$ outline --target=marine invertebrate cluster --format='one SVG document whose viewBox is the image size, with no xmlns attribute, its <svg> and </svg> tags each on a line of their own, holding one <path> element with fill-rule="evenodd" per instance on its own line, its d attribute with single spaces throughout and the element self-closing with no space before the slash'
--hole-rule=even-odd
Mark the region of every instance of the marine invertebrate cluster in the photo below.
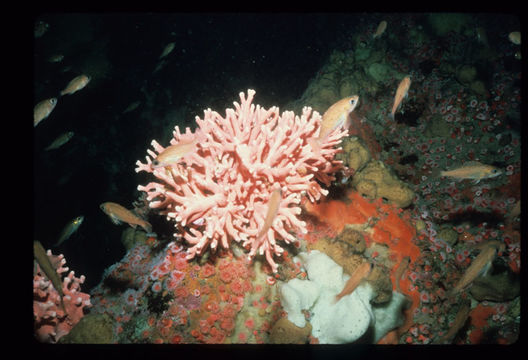
<svg viewBox="0 0 528 360">
<path fill-rule="evenodd" d="M 93 291 L 93 312 L 97 314 L 107 314 L 113 321 L 113 342 L 126 343 L 223 343 L 228 342 L 261 343 L 267 340 L 270 328 L 269 317 L 277 313 L 278 305 L 273 303 L 270 288 L 275 282 L 266 279 L 276 279 L 259 270 L 263 264 L 250 262 L 246 257 L 236 258 L 227 250 L 221 249 L 201 266 L 195 261 L 186 261 L 185 247 L 173 241 L 160 248 L 139 243 L 128 251 L 123 259 L 109 268 L 100 284 Z"/>
<path fill-rule="evenodd" d="M 153 174 L 160 181 L 138 186 L 138 190 L 146 192 L 150 206 L 174 221 L 179 234 L 192 246 L 187 250 L 188 260 L 210 248 L 213 252 L 218 247 L 227 249 L 232 241 L 242 242 L 242 246 L 249 250 L 249 258 L 253 258 L 257 253 L 263 254 L 274 271 L 279 267 L 272 256 L 280 256 L 283 250 L 277 241 L 293 242 L 296 238 L 288 232 L 306 233 L 306 224 L 296 217 L 302 210 L 297 206 L 305 193 L 312 202 L 327 194 L 319 182 L 328 185 L 335 178 L 331 175 L 342 167 L 342 162 L 334 159 L 335 154 L 341 150 L 335 147 L 348 132 L 338 128 L 323 140 L 320 151 L 314 151 L 307 141 L 317 137 L 321 116 L 308 107 L 304 108 L 301 117 L 290 111 L 284 111 L 281 116 L 277 107 L 266 109 L 252 103 L 255 91 L 248 89 L 248 95 L 240 94 L 241 104 L 234 102 L 235 110 L 227 109 L 225 117 L 209 109 L 204 112 L 204 119 L 196 118 L 198 127 L 193 134 L 188 127 L 183 135 L 176 125 L 171 145 L 196 142 L 195 149 L 182 153 L 180 158 L 167 166 L 158 167 L 152 162 L 167 149 L 153 140 L 154 151 L 148 150 L 147 163 L 137 162 L 136 172 L 145 171 Z M 268 231 L 258 238 L 259 233 L 265 224 L 272 192 L 279 187 L 282 191 L 279 208 Z"/>
</svg>

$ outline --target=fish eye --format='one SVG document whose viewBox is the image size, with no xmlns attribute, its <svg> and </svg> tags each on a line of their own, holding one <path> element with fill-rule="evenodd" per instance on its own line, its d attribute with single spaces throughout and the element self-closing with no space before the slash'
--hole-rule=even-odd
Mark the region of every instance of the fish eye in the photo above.
<svg viewBox="0 0 528 360">
<path fill-rule="evenodd" d="M 498 169 L 494 169 L 493 168 L 492 173 L 497 173 L 498 171 Z"/>
<path fill-rule="evenodd" d="M 355 99 L 351 99 L 350 102 L 351 105 L 355 105 L 356 101 Z"/>
<path fill-rule="evenodd" d="M 152 162 L 152 165 L 157 166 L 161 163 L 156 159 L 155 158 Z"/>
</svg>

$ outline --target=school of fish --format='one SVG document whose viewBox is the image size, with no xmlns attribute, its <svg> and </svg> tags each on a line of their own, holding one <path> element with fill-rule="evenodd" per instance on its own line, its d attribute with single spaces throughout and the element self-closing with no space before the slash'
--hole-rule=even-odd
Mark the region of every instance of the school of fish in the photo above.
<svg viewBox="0 0 528 360">
<path fill-rule="evenodd" d="M 359 102 L 359 95 L 354 95 L 339 100 L 327 109 L 323 115 L 318 136 L 314 139 L 309 139 L 308 143 L 315 152 L 319 152 L 324 141 L 338 128 L 347 128 L 350 124 L 349 116 L 356 108 Z M 480 253 L 472 260 L 471 264 L 447 295 L 451 298 L 468 288 L 478 276 L 486 275 L 498 253 L 503 250 L 505 245 L 494 240 L 480 245 Z M 441 171 L 440 176 L 453 178 L 458 180 L 469 179 L 478 183 L 482 180 L 496 177 L 502 174 L 501 170 L 493 166 L 472 161 L 454 169 Z M 99 205 L 101 209 L 115 224 L 127 223 L 132 227 L 141 226 L 147 233 L 152 234 L 152 224 L 117 203 L 106 202 Z M 182 157 L 196 150 L 198 140 L 167 146 L 152 162 L 152 168 L 169 167 L 179 162 Z M 266 216 L 255 239 L 253 248 L 258 248 L 263 239 L 268 233 L 279 211 L 282 198 L 282 189 L 278 186 L 271 193 L 267 203 Z M 34 240 L 34 258 L 60 295 L 62 306 L 64 309 L 62 284 L 41 243 Z M 352 293 L 371 273 L 373 266 L 371 262 L 363 262 L 351 275 L 344 287 L 335 297 L 335 302 Z M 452 325 L 447 333 L 435 341 L 435 343 L 446 343 L 452 340 L 467 321 L 471 308 L 469 303 L 465 302 L 459 308 Z M 50 116 L 57 104 L 58 96 L 39 101 L 34 108 L 34 127 Z M 389 116 L 393 119 L 408 94 L 412 82 L 410 76 L 405 76 L 398 85 Z M 85 74 L 81 74 L 70 81 L 60 92 L 60 96 L 71 95 L 85 88 L 91 82 L 91 77 Z M 81 215 L 68 222 L 61 232 L 54 246 L 59 246 L 71 237 L 80 227 L 85 217 Z M 411 257 L 405 256 L 395 271 L 395 289 L 401 293 L 400 282 L 408 268 Z M 44 150 L 48 151 L 59 148 L 68 142 L 74 135 L 73 130 L 61 134 Z M 175 49 L 175 41 L 166 45 L 159 57 L 161 61 L 155 71 L 159 71 L 167 62 L 163 59 Z M 42 21 L 35 25 L 35 38 L 42 37 L 50 26 Z M 381 37 L 387 29 L 387 21 L 381 21 L 372 35 L 373 39 Z M 509 41 L 516 45 L 521 45 L 521 32 L 515 31 L 508 34 Z M 488 40 L 484 29 L 480 26 L 476 31 L 477 40 L 487 46 Z M 48 62 L 53 63 L 63 62 L 64 57 L 61 53 L 48 57 Z M 130 104 L 122 113 L 124 114 L 135 110 L 142 102 L 137 101 Z M 517 203 L 511 217 L 518 216 L 520 212 L 520 202 Z"/>
</svg>

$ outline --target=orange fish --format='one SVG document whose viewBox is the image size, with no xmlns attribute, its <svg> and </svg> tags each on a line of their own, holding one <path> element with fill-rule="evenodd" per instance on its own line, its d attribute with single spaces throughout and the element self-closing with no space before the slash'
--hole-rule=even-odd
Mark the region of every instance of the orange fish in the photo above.
<svg viewBox="0 0 528 360">
<path fill-rule="evenodd" d="M 460 330 L 466 322 L 469 316 L 471 308 L 470 303 L 466 301 L 459 309 L 452 324 L 447 333 L 438 340 L 437 340 L 432 343 L 437 344 L 443 344 L 447 342 L 452 341 L 454 337 Z"/>
<path fill-rule="evenodd" d="M 348 119 L 350 114 L 357 106 L 359 99 L 359 95 L 355 95 L 340 100 L 332 105 L 323 115 L 322 118 L 319 135 L 316 139 L 308 139 L 308 142 L 317 153 L 321 149 L 321 144 L 326 138 L 329 135 L 336 129 L 342 127 L 347 127 L 349 123 Z"/>
<path fill-rule="evenodd" d="M 501 171 L 495 167 L 490 165 L 486 165 L 479 162 L 473 161 L 469 161 L 459 168 L 447 171 L 441 171 L 440 174 L 441 176 L 452 177 L 458 179 L 470 179 L 475 180 L 475 183 L 479 183 L 481 180 L 495 177 L 500 175 Z"/>
<path fill-rule="evenodd" d="M 136 228 L 137 225 L 141 226 L 149 234 L 152 230 L 151 224 L 135 215 L 131 211 L 116 203 L 110 202 L 105 202 L 100 205 L 101 210 L 107 214 L 110 218 L 113 223 L 118 225 L 122 222 L 128 223 L 131 227 Z"/>
<path fill-rule="evenodd" d="M 411 82 L 410 77 L 406 75 L 400 83 L 397 89 L 396 96 L 395 94 L 394 102 L 390 116 L 393 120 L 394 119 L 394 115 L 397 109 L 401 103 L 404 97 L 407 97 L 409 88 L 410 88 Z"/>
<path fill-rule="evenodd" d="M 282 198 L 282 191 L 279 187 L 271 193 L 268 203 L 268 208 L 264 223 L 261 230 L 256 238 L 255 243 L 259 243 L 259 241 L 268 231 L 272 225 L 273 221 L 277 214 L 280 207 L 280 203 Z"/>
<path fill-rule="evenodd" d="M 491 266 L 491 264 L 497 253 L 497 250 L 502 251 L 504 247 L 504 245 L 496 241 L 491 241 L 482 245 L 482 249 L 478 256 L 474 258 L 471 264 L 465 272 L 462 277 L 451 291 L 447 294 L 449 298 L 450 297 L 460 292 L 473 282 L 478 276 L 482 274 L 487 272 Z"/>
<path fill-rule="evenodd" d="M 51 98 L 42 101 L 37 104 L 34 108 L 34 126 L 36 126 L 43 120 L 48 117 L 55 107 L 57 103 L 57 99 L 55 98 Z"/>
<path fill-rule="evenodd" d="M 364 279 L 369 275 L 372 269 L 372 264 L 368 262 L 365 262 L 358 267 L 349 279 L 345 285 L 342 291 L 337 295 L 336 294 L 335 302 L 339 301 L 342 297 L 352 293 L 357 287 L 361 282 Z"/>
<path fill-rule="evenodd" d="M 194 150 L 198 140 L 194 140 L 190 142 L 179 143 L 174 145 L 170 145 L 161 152 L 152 163 L 152 168 L 166 167 L 178 162 L 179 159 Z"/>
<path fill-rule="evenodd" d="M 84 75 L 80 75 L 71 80 L 64 90 L 61 91 L 60 95 L 72 94 L 82 89 L 89 83 L 91 79 L 90 76 Z"/>
<path fill-rule="evenodd" d="M 387 22 L 385 21 L 381 21 L 378 26 L 376 32 L 374 33 L 373 38 L 376 38 L 382 35 L 385 31 L 387 26 Z"/>
</svg>

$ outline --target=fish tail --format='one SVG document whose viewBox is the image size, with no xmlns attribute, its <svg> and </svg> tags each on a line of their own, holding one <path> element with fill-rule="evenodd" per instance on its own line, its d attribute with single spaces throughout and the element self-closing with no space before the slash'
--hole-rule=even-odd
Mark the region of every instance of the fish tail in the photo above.
<svg viewBox="0 0 528 360">
<path fill-rule="evenodd" d="M 434 168 L 431 173 L 431 178 L 435 178 L 442 177 L 446 176 L 444 171 L 437 168 Z"/>
<path fill-rule="evenodd" d="M 452 299 L 459 293 L 460 289 L 456 286 L 455 287 L 451 289 L 446 292 L 446 298 L 448 299 Z"/>
<path fill-rule="evenodd" d="M 149 222 L 145 221 L 143 221 L 145 222 L 141 224 L 141 226 L 147 233 L 151 233 L 152 231 L 152 226 Z"/>
<path fill-rule="evenodd" d="M 55 242 L 57 243 L 53 244 L 53 247 L 56 247 L 63 243 L 68 237 L 69 236 L 63 235 Z"/>
</svg>

